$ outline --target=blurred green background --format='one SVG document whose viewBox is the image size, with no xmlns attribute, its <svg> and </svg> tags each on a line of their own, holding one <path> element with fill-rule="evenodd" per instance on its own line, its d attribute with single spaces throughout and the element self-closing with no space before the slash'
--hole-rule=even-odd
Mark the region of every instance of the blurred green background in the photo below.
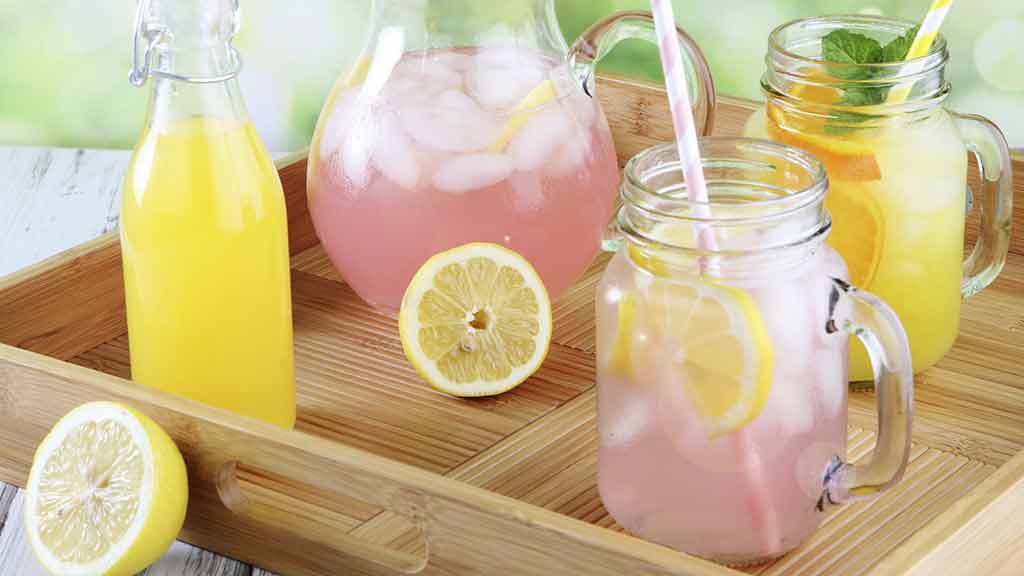
<svg viewBox="0 0 1024 576">
<path fill-rule="evenodd" d="M 130 148 L 138 134 L 144 113 L 146 91 L 132 88 L 127 81 L 135 0 L 0 0 L 0 143 Z M 276 0 L 243 0 L 243 30 L 236 43 L 247 59 L 241 85 L 259 131 L 273 151 L 286 151 L 306 147 L 322 102 L 335 77 L 348 70 L 363 42 L 370 0 L 304 0 L 295 3 Z M 952 54 L 949 75 L 955 88 L 951 108 L 988 115 L 1002 127 L 1015 147 L 1024 149 L 1024 3 L 1020 0 L 959 0 L 944 26 Z M 776 26 L 795 17 L 838 12 L 863 12 L 921 19 L 928 0 L 674 0 L 678 20 L 698 41 L 708 55 L 720 93 L 759 99 L 759 83 L 768 33 Z M 647 7 L 646 0 L 556 0 L 562 30 L 570 41 L 595 20 L 615 10 Z M 657 52 L 641 44 L 625 44 L 605 65 L 606 69 L 658 77 Z"/>
</svg>

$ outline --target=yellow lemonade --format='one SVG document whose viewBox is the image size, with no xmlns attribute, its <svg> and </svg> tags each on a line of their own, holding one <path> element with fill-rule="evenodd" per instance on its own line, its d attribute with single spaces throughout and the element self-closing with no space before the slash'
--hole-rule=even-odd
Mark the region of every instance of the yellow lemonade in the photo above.
<svg viewBox="0 0 1024 576">
<path fill-rule="evenodd" d="M 121 218 L 121 235 L 133 380 L 137 382 L 283 426 L 295 424 L 295 402 L 287 222 L 283 193 L 278 175 L 250 122 L 191 117 L 148 129 L 138 144 L 124 182 Z"/>
<path fill-rule="evenodd" d="M 882 298 L 896 311 L 908 335 L 915 373 L 937 363 L 951 348 L 958 332 L 961 293 L 967 161 L 966 149 L 953 118 L 942 109 L 914 119 L 893 118 L 882 125 L 829 133 L 822 120 L 791 116 L 769 105 L 767 110 L 754 115 L 747 124 L 746 135 L 784 142 L 811 152 L 825 164 L 831 185 L 824 204 L 833 217 L 833 229 L 827 241 L 847 260 L 852 284 Z M 852 340 L 849 372 L 851 381 L 871 381 L 872 374 L 866 353 L 858 340 Z M 798 96 L 825 104 L 832 100 L 827 88 L 810 88 Z"/>
</svg>

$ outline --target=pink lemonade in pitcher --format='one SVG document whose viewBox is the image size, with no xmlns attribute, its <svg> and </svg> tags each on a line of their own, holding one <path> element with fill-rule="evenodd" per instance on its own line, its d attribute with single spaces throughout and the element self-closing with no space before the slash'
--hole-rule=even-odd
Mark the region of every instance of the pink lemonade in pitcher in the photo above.
<svg viewBox="0 0 1024 576">
<path fill-rule="evenodd" d="M 376 70 L 381 59 L 367 60 L 352 76 L 338 83 L 319 120 L 309 164 L 309 208 L 321 242 L 336 268 L 363 299 L 387 313 L 397 313 L 405 288 L 418 268 L 433 254 L 466 243 L 479 241 L 500 243 L 524 255 L 536 268 L 554 298 L 576 280 L 597 253 L 613 208 L 620 174 L 607 122 L 597 103 L 576 85 L 568 65 L 528 50 L 502 46 L 405 52 L 389 70 Z"/>
</svg>

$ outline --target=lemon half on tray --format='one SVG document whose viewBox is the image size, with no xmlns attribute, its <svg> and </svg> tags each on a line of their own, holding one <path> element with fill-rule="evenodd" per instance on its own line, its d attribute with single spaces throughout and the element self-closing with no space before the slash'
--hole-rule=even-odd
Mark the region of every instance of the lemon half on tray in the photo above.
<svg viewBox="0 0 1024 576">
<path fill-rule="evenodd" d="M 174 442 L 155 422 L 132 408 L 110 402 L 97 402 L 80 406 L 62 418 L 37 448 L 25 493 L 24 517 L 27 536 L 39 560 L 49 572 L 63 576 L 129 576 L 139 572 L 160 558 L 172 544 L 182 526 L 187 506 L 188 488 L 185 464 Z"/>
<path fill-rule="evenodd" d="M 518 253 L 497 244 L 471 243 L 437 254 L 426 262 L 415 275 L 404 296 L 399 319 L 401 340 L 407 357 L 419 374 L 436 389 L 453 395 L 466 397 L 495 395 L 510 390 L 525 380 L 538 369 L 548 352 L 552 328 L 550 301 L 544 284 L 530 263 Z"/>
</svg>

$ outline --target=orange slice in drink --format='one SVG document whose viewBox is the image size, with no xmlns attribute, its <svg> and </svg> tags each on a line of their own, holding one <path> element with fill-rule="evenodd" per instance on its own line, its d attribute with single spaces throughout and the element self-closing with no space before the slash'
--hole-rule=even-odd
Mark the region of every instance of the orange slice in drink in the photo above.
<svg viewBox="0 0 1024 576">
<path fill-rule="evenodd" d="M 856 182 L 881 180 L 881 173 L 870 143 L 853 135 L 826 134 L 825 129 L 827 118 L 823 115 L 798 114 L 786 111 L 777 105 L 769 102 L 767 108 L 769 138 L 809 151 L 825 165 L 831 179 Z M 792 89 L 793 98 L 806 102 L 828 106 L 836 104 L 841 98 L 840 89 L 816 84 L 835 81 L 821 73 L 808 77 L 814 84 L 799 84 Z"/>
<path fill-rule="evenodd" d="M 852 284 L 863 289 L 870 289 L 875 277 L 884 247 L 885 231 L 885 220 L 883 212 L 871 190 L 852 184 L 846 184 L 842 186 L 834 186 L 826 196 L 825 206 L 833 216 L 833 227 L 828 239 L 829 244 L 842 255 L 848 266 Z"/>
</svg>

